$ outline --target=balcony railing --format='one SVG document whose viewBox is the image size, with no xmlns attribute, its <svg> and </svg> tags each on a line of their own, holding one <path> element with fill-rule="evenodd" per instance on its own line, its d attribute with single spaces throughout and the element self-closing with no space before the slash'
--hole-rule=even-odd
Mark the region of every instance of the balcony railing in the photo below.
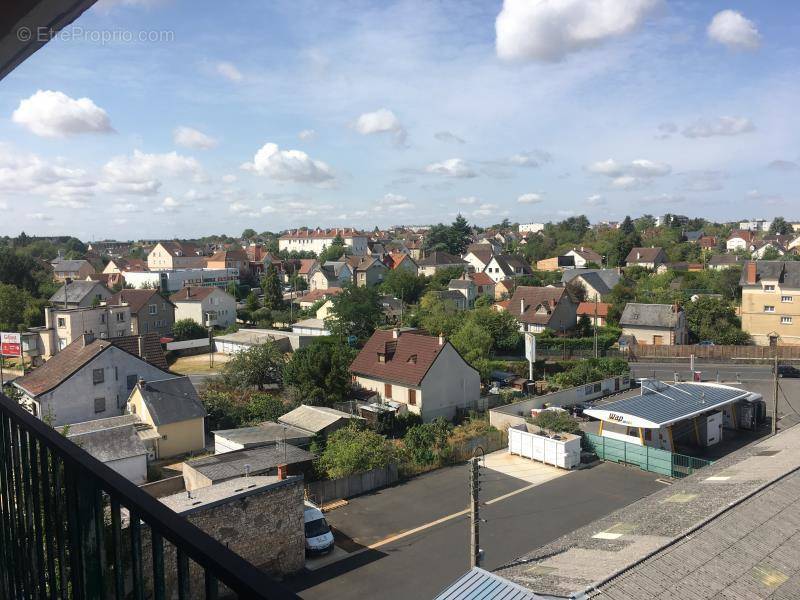
<svg viewBox="0 0 800 600">
<path fill-rule="evenodd" d="M 166 506 L 93 457 L 7 397 L 0 394 L 0 598 L 122 599 L 215 598 L 221 593 L 249 599 L 298 598 L 294 594 Z"/>
</svg>

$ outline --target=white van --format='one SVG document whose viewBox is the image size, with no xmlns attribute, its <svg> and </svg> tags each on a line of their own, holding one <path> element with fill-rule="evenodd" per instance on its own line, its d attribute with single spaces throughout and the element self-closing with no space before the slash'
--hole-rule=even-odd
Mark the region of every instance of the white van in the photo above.
<svg viewBox="0 0 800 600">
<path fill-rule="evenodd" d="M 329 552 L 334 548 L 334 537 L 329 526 L 320 509 L 310 502 L 304 501 L 304 517 L 305 539 L 306 554 L 321 554 Z"/>
</svg>

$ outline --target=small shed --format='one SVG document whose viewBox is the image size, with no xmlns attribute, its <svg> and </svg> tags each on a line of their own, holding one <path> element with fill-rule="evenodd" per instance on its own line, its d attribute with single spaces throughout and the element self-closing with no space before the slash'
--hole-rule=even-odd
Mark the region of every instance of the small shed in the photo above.
<svg viewBox="0 0 800 600">
<path fill-rule="evenodd" d="M 291 426 L 314 435 L 327 435 L 348 424 L 351 419 L 358 418 L 350 414 L 330 408 L 306 405 L 302 405 L 278 418 L 278 422 Z"/>
<path fill-rule="evenodd" d="M 255 426 L 213 431 L 215 448 L 215 454 L 221 454 L 242 449 L 255 448 L 284 441 L 296 447 L 307 447 L 310 443 L 312 435 L 307 432 L 288 425 L 272 422 L 264 422 Z"/>
</svg>

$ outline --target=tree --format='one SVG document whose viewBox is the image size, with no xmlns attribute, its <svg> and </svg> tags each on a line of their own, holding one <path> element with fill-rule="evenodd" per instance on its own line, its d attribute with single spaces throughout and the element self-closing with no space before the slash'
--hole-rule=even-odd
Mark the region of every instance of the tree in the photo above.
<svg viewBox="0 0 800 600">
<path fill-rule="evenodd" d="M 771 224 L 769 229 L 769 233 L 775 235 L 784 235 L 793 233 L 793 229 L 792 225 L 785 220 L 784 217 L 779 216 L 774 219 Z"/>
<path fill-rule="evenodd" d="M 354 336 L 360 339 L 369 338 L 383 319 L 383 311 L 377 290 L 367 286 L 357 286 L 350 284 L 343 288 L 343 291 L 332 299 L 332 306 L 330 310 L 329 328 L 333 334 L 342 337 Z"/>
<path fill-rule="evenodd" d="M 746 344 L 750 342 L 750 335 L 742 331 L 740 321 L 733 307 L 728 301 L 711 296 L 700 296 L 696 301 L 687 303 L 684 307 L 684 311 L 691 338 L 695 341 L 709 340 L 717 344 Z"/>
<path fill-rule="evenodd" d="M 454 302 L 442 299 L 432 293 L 428 293 L 421 299 L 418 313 L 419 323 L 424 330 L 433 335 L 443 334 L 449 338 L 462 324 L 462 314 L 457 309 Z"/>
<path fill-rule="evenodd" d="M 593 329 L 591 320 L 588 316 L 584 314 L 578 319 L 577 326 L 577 330 L 578 334 L 582 337 L 588 337 L 592 335 Z"/>
<path fill-rule="evenodd" d="M 572 368 L 567 371 L 556 374 L 553 378 L 553 382 L 561 388 L 565 388 L 574 387 L 616 376 L 629 372 L 628 362 L 623 359 L 595 358 L 589 358 L 579 362 Z"/>
<path fill-rule="evenodd" d="M 279 278 L 275 267 L 272 263 L 268 263 L 265 273 L 260 282 L 264 299 L 264 307 L 273 310 L 283 310 L 284 304 L 282 290 Z"/>
<path fill-rule="evenodd" d="M 450 226 L 440 223 L 431 227 L 425 237 L 425 249 L 428 251 L 445 251 L 455 255 L 461 255 L 469 244 L 471 240 L 471 230 L 467 221 L 460 213 Z"/>
<path fill-rule="evenodd" d="M 240 237 L 244 240 L 251 240 L 257 237 L 258 235 L 256 231 L 254 229 L 250 228 L 246 228 L 242 233 Z"/>
<path fill-rule="evenodd" d="M 355 357 L 355 351 L 348 345 L 339 341 L 332 343 L 320 340 L 296 351 L 284 368 L 284 384 L 292 389 L 304 403 L 331 407 L 334 403 L 346 400 L 352 388 L 351 377 L 349 367 Z"/>
<path fill-rule="evenodd" d="M 320 253 L 318 259 L 320 264 L 323 265 L 328 261 L 338 259 L 344 255 L 348 254 L 348 250 L 341 235 L 337 234 L 331 244 Z"/>
<path fill-rule="evenodd" d="M 176 321 L 173 326 L 173 335 L 176 341 L 190 340 L 209 336 L 207 330 L 201 325 L 191 318 L 187 318 Z"/>
<path fill-rule="evenodd" d="M 426 283 L 424 277 L 420 277 L 405 269 L 395 269 L 388 272 L 385 277 L 382 286 L 383 290 L 406 303 L 411 304 L 416 303 L 425 287 Z"/>
<path fill-rule="evenodd" d="M 450 341 L 468 363 L 472 363 L 484 358 L 488 357 L 493 345 L 493 340 L 491 334 L 483 327 L 471 319 L 468 319 L 458 330 L 452 337 Z"/>
<path fill-rule="evenodd" d="M 250 291 L 247 297 L 245 302 L 246 308 L 251 314 L 261 308 L 261 305 L 256 294 L 252 291 Z"/>
<path fill-rule="evenodd" d="M 532 419 L 532 423 L 541 428 L 556 433 L 565 433 L 578 434 L 580 430 L 579 422 L 566 411 L 546 410 L 542 410 Z"/>
<path fill-rule="evenodd" d="M 26 315 L 26 310 L 31 304 L 33 300 L 29 293 L 13 285 L 0 283 L 0 329 L 4 331 L 22 331 L 28 324 L 28 319 Z"/>
<path fill-rule="evenodd" d="M 447 447 L 447 443 L 452 427 L 444 418 L 440 417 L 430 423 L 417 425 L 409 428 L 403 437 L 403 445 L 414 463 L 424 465 L 434 463 L 440 456 L 443 450 Z"/>
<path fill-rule="evenodd" d="M 256 387 L 262 391 L 267 384 L 281 384 L 283 377 L 283 371 L 286 361 L 283 353 L 274 341 L 270 340 L 264 343 L 236 352 L 223 368 L 223 377 L 227 384 L 233 387 L 242 388 Z"/>
<path fill-rule="evenodd" d="M 468 319 L 481 326 L 492 337 L 492 352 L 513 352 L 518 349 L 522 341 L 522 337 L 519 331 L 519 324 L 514 316 L 509 311 L 496 311 L 489 308 L 477 308 L 469 313 Z"/>
<path fill-rule="evenodd" d="M 340 478 L 378 468 L 385 468 L 394 457 L 393 448 L 386 438 L 370 430 L 352 424 L 335 432 L 328 437 L 325 449 L 320 457 L 319 464 L 328 477 L 332 479 Z"/>
</svg>

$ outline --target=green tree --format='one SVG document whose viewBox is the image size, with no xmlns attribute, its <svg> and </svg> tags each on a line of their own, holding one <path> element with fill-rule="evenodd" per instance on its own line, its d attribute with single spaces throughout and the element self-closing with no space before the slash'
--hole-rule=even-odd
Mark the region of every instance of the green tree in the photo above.
<svg viewBox="0 0 800 600">
<path fill-rule="evenodd" d="M 348 253 L 344 240 L 341 235 L 337 234 L 331 244 L 321 252 L 318 258 L 320 264 L 324 265 L 326 261 L 337 260 Z"/>
<path fill-rule="evenodd" d="M 337 340 L 333 343 L 320 340 L 294 352 L 284 369 L 284 384 L 292 389 L 304 403 L 331 407 L 334 403 L 346 400 L 349 396 L 352 385 L 349 367 L 355 357 L 356 352 L 348 345 Z"/>
<path fill-rule="evenodd" d="M 180 341 L 203 338 L 208 336 L 208 330 L 191 318 L 187 318 L 185 319 L 181 319 L 175 322 L 172 329 L 173 335 L 176 341 Z"/>
<path fill-rule="evenodd" d="M 33 300 L 29 293 L 13 285 L 0 283 L 0 329 L 4 331 L 21 331 L 28 325 L 29 315 L 26 315 L 26 309 L 31 306 Z"/>
<path fill-rule="evenodd" d="M 519 348 L 522 341 L 522 337 L 519 331 L 519 324 L 514 316 L 509 311 L 496 311 L 489 308 L 477 308 L 469 313 L 468 320 L 472 321 L 488 332 L 492 340 L 492 351 L 500 353 L 505 352 L 514 352 Z"/>
<path fill-rule="evenodd" d="M 329 478 L 334 479 L 344 477 L 378 468 L 384 468 L 390 463 L 394 456 L 393 448 L 386 438 L 372 431 L 353 424 L 338 430 L 329 436 L 323 452 L 318 462 L 321 468 Z"/>
<path fill-rule="evenodd" d="M 360 339 L 369 338 L 383 319 L 383 311 L 377 290 L 372 287 L 350 285 L 343 288 L 342 292 L 333 298 L 328 323 L 330 331 L 335 335 L 343 337 L 355 336 Z"/>
<path fill-rule="evenodd" d="M 578 434 L 580 430 L 579 422 L 566 411 L 543 410 L 532 419 L 532 423 L 537 426 L 554 433 L 565 433 Z"/>
<path fill-rule="evenodd" d="M 786 221 L 784 217 L 779 216 L 774 219 L 771 224 L 769 229 L 769 233 L 775 235 L 777 234 L 782 235 L 790 234 L 794 232 L 792 225 Z"/>
<path fill-rule="evenodd" d="M 483 327 L 470 318 L 457 331 L 450 340 L 455 347 L 468 363 L 473 363 L 481 359 L 488 358 L 493 345 L 493 340 L 491 334 Z"/>
<path fill-rule="evenodd" d="M 629 372 L 628 362 L 622 359 L 596 358 L 589 358 L 578 362 L 575 366 L 568 370 L 557 374 L 553 378 L 553 382 L 561 388 L 566 388 L 578 386 L 623 374 Z"/>
<path fill-rule="evenodd" d="M 261 305 L 256 294 L 252 290 L 246 298 L 245 305 L 246 303 L 246 308 L 250 313 L 254 313 L 256 311 L 261 308 Z"/>
<path fill-rule="evenodd" d="M 447 445 L 448 438 L 452 430 L 452 426 L 444 419 L 440 417 L 431 423 L 416 425 L 409 428 L 403 437 L 403 444 L 413 462 L 420 465 L 432 464 L 438 460 Z"/>
<path fill-rule="evenodd" d="M 416 303 L 425 288 L 426 282 L 424 276 L 418 276 L 411 272 L 405 269 L 395 269 L 388 272 L 385 277 L 381 287 L 386 292 L 408 304 Z"/>
<path fill-rule="evenodd" d="M 283 353 L 274 341 L 270 340 L 266 342 L 235 353 L 223 368 L 223 376 L 226 383 L 232 387 L 243 388 L 257 387 L 261 391 L 267 384 L 281 384 L 283 376 L 283 371 L 286 361 Z"/>
<path fill-rule="evenodd" d="M 247 424 L 255 424 L 267 421 L 277 421 L 277 419 L 288 411 L 286 406 L 282 400 L 274 395 L 263 393 L 256 393 L 251 395 L 247 407 Z"/>
<path fill-rule="evenodd" d="M 257 237 L 258 235 L 257 233 L 254 229 L 250 228 L 246 228 L 242 233 L 240 237 L 244 240 L 251 240 Z"/>
<path fill-rule="evenodd" d="M 433 335 L 443 334 L 448 337 L 455 333 L 461 325 L 463 316 L 457 309 L 454 302 L 442 299 L 432 293 L 428 293 L 421 299 L 417 316 L 422 329 Z"/>
<path fill-rule="evenodd" d="M 264 307 L 273 310 L 283 310 L 284 304 L 282 290 L 277 271 L 273 263 L 268 263 L 265 273 L 260 282 L 264 299 Z"/>
<path fill-rule="evenodd" d="M 700 296 L 696 301 L 685 303 L 684 312 L 692 341 L 710 340 L 716 344 L 747 344 L 751 341 L 748 333 L 741 331 L 741 324 L 733 306 L 728 301 L 711 296 Z"/>
</svg>

